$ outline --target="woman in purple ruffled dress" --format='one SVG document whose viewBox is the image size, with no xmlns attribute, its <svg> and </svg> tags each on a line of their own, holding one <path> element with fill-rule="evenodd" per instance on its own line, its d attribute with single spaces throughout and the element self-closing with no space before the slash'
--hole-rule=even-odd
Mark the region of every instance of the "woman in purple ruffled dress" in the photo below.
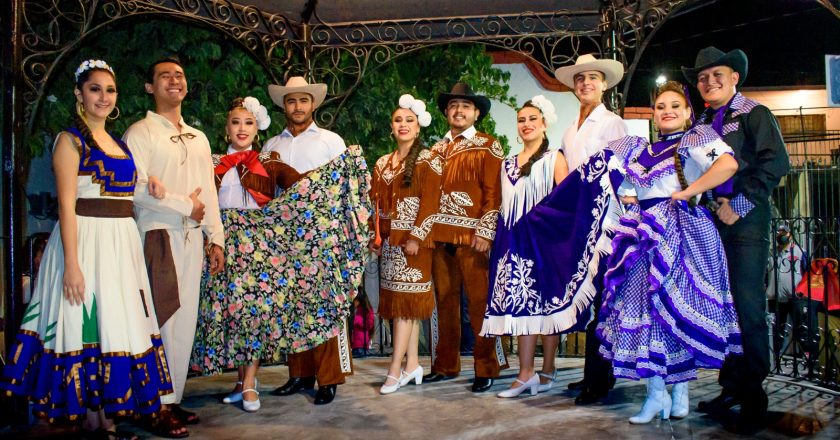
<svg viewBox="0 0 840 440">
<path fill-rule="evenodd" d="M 629 419 L 632 424 L 648 423 L 656 416 L 682 418 L 688 414 L 688 381 L 696 379 L 697 368 L 721 368 L 728 353 L 741 353 L 740 332 L 729 285 L 726 257 L 710 211 L 695 204 L 699 195 L 729 180 L 739 168 L 731 150 L 712 129 L 701 126 L 688 129 L 691 113 L 686 93 L 679 83 L 670 81 L 658 89 L 654 110 L 654 120 L 660 134 L 660 141 L 651 144 L 641 137 L 628 136 L 610 143 L 609 147 L 620 159 L 628 180 L 635 187 L 638 197 L 622 217 L 612 242 L 613 252 L 608 261 L 598 334 L 602 342 L 601 354 L 613 361 L 614 376 L 635 379 L 647 378 L 647 397 L 640 412 Z M 672 396 L 667 393 L 666 384 L 674 384 Z"/>
</svg>

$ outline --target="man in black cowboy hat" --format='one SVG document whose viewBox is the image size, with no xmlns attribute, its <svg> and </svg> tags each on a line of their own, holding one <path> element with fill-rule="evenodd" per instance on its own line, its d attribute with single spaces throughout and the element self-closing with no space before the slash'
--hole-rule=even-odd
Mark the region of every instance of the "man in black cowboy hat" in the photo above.
<svg viewBox="0 0 840 440">
<path fill-rule="evenodd" d="M 451 92 L 441 94 L 437 101 L 440 111 L 446 115 L 451 130 L 431 148 L 445 159 L 439 212 L 431 233 L 436 245 L 433 256 L 432 272 L 435 285 L 437 325 L 433 330 L 433 363 L 431 373 L 423 377 L 428 383 L 456 377 L 460 372 L 460 297 L 462 288 L 466 294 L 468 311 L 476 341 L 474 349 L 475 375 L 472 392 L 481 392 L 490 389 L 500 370 L 508 366 L 500 339 L 479 337 L 485 311 L 488 288 L 489 249 L 493 239 L 501 200 L 500 175 L 504 153 L 498 141 L 491 136 L 477 131 L 473 125 L 489 114 L 490 99 L 473 93 L 467 84 L 460 82 L 453 87 Z"/>
<path fill-rule="evenodd" d="M 741 410 L 737 428 L 742 431 L 754 431 L 763 425 L 769 401 L 761 383 L 769 372 L 769 347 L 764 288 L 765 264 L 768 258 L 770 229 L 770 194 L 789 169 L 788 155 L 776 120 L 768 108 L 741 95 L 737 90 L 746 78 L 748 63 L 745 53 L 738 49 L 725 53 L 714 47 L 706 47 L 698 53 L 694 67 L 682 67 L 687 82 L 694 83 L 709 106 L 696 123 L 710 125 L 731 146 L 739 163 L 739 170 L 731 180 L 707 194 L 707 199 L 716 211 L 716 221 L 727 255 L 732 293 L 742 332 L 743 356 L 729 356 L 719 374 L 722 393 L 710 401 L 699 403 L 698 410 L 705 412 L 720 412 L 740 404 Z"/>
</svg>

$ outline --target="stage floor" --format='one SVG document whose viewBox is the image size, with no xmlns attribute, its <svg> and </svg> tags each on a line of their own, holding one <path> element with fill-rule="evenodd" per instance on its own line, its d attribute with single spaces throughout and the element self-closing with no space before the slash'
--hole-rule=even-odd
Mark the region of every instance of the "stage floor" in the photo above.
<svg viewBox="0 0 840 440">
<path fill-rule="evenodd" d="M 637 411 L 645 395 L 644 383 L 619 380 L 609 398 L 602 403 L 581 407 L 574 404 L 575 393 L 566 389 L 566 384 L 581 379 L 582 359 L 557 359 L 559 382 L 550 391 L 533 396 L 510 399 L 496 398 L 495 393 L 508 387 L 516 375 L 516 358 L 511 359 L 512 368 L 505 371 L 492 390 L 481 394 L 473 394 L 469 389 L 473 376 L 471 356 L 461 359 L 465 370 L 457 380 L 405 387 L 391 395 L 381 396 L 378 392 L 388 364 L 388 358 L 371 357 L 354 360 L 355 374 L 339 387 L 335 402 L 325 406 L 312 405 L 314 392 L 285 397 L 274 397 L 268 392 L 288 379 L 286 366 L 265 367 L 259 373 L 262 408 L 254 414 L 244 412 L 239 405 L 225 405 L 219 401 L 236 380 L 233 373 L 212 377 L 196 377 L 188 380 L 183 407 L 198 412 L 203 422 L 190 427 L 191 439 L 430 439 L 551 439 L 556 438 L 576 440 L 611 439 L 710 439 L 745 438 L 726 431 L 719 422 L 694 411 L 684 420 L 659 421 L 639 426 L 630 425 L 626 420 Z M 768 428 L 749 438 L 780 439 L 799 437 L 840 439 L 840 396 L 779 378 L 770 378 L 764 383 L 770 398 L 771 421 Z M 715 397 L 719 392 L 715 371 L 703 371 L 699 380 L 690 384 L 691 408 L 695 410 L 697 401 Z M 17 437 L 43 438 L 47 432 L 44 427 L 37 426 L 23 431 L 4 433 Z M 141 430 L 128 426 L 142 438 L 156 438 Z M 427 356 L 421 361 L 426 369 L 431 363 Z"/>
</svg>

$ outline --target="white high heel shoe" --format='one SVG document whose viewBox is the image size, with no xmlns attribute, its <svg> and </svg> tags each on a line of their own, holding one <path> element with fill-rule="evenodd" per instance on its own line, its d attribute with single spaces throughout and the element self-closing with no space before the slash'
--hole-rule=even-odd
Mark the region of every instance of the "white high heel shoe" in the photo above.
<svg viewBox="0 0 840 440">
<path fill-rule="evenodd" d="M 419 364 L 411 373 L 407 373 L 404 371 L 401 372 L 401 377 L 399 381 L 399 386 L 402 387 L 410 383 L 412 379 L 414 380 L 416 385 L 421 385 L 422 383 L 424 370 Z"/>
<path fill-rule="evenodd" d="M 248 412 L 255 412 L 260 409 L 261 405 L 260 401 L 258 396 L 257 400 L 253 401 L 242 400 L 242 405 L 244 410 Z M 257 390 L 249 388 L 242 391 L 243 394 L 247 392 L 252 392 L 259 396 L 259 392 Z"/>
<path fill-rule="evenodd" d="M 497 394 L 497 397 L 504 398 L 509 398 L 516 397 L 530 387 L 530 393 L 532 396 L 538 394 L 538 389 L 540 385 L 539 375 L 535 374 L 534 376 L 529 379 L 525 382 L 518 379 L 514 380 L 522 385 L 505 390 Z"/>
<path fill-rule="evenodd" d="M 556 380 L 556 370 L 550 375 L 543 372 L 537 373 L 541 378 L 545 378 L 550 381 L 544 384 L 540 383 L 538 387 L 538 392 L 545 392 L 551 389 Z"/>
<path fill-rule="evenodd" d="M 223 398 L 223 403 L 227 404 L 234 403 L 238 402 L 242 400 L 242 393 L 241 391 L 239 392 L 232 392 L 227 395 L 227 396 Z M 244 383 L 241 381 L 237 381 L 236 384 L 241 386 Z"/>
<path fill-rule="evenodd" d="M 672 396 L 671 417 L 677 419 L 685 418 L 689 413 L 689 403 L 688 382 L 682 382 L 673 385 L 672 390 Z"/>
<path fill-rule="evenodd" d="M 663 420 L 669 419 L 672 404 L 670 395 L 667 392 L 663 378 L 659 376 L 655 376 L 648 379 L 647 384 L 647 397 L 639 413 L 628 419 L 631 424 L 647 424 L 658 415 Z"/>
<path fill-rule="evenodd" d="M 380 387 L 380 394 L 384 395 L 393 393 L 397 391 L 400 387 L 400 379 L 390 375 L 386 375 L 386 383 L 388 378 L 392 379 L 396 382 L 392 385 L 388 385 L 384 384 Z"/>
</svg>

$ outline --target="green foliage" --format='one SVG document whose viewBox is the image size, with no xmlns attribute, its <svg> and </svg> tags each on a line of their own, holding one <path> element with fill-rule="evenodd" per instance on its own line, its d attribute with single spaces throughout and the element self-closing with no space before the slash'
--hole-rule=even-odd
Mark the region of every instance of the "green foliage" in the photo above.
<svg viewBox="0 0 840 440">
<path fill-rule="evenodd" d="M 224 126 L 228 104 L 236 96 L 255 96 L 268 109 L 273 122 L 267 131 L 269 137 L 282 131 L 285 123 L 281 109 L 271 102 L 267 92 L 272 77 L 266 69 L 236 42 L 215 31 L 194 25 L 163 20 L 122 22 L 84 41 L 79 51 L 57 66 L 45 94 L 45 100 L 37 117 L 30 143 L 34 156 L 42 153 L 45 143 L 71 123 L 73 108 L 73 72 L 82 60 L 93 58 L 106 60 L 116 71 L 120 116 L 108 129 L 120 136 L 130 124 L 144 117 L 146 111 L 155 109 L 153 99 L 144 90 L 146 68 L 154 61 L 168 55 L 178 55 L 184 64 L 189 90 L 182 112 L 187 123 L 204 131 L 210 140 L 212 149 L 217 152 L 224 151 Z M 508 74 L 492 67 L 492 61 L 481 45 L 461 44 L 430 47 L 416 50 L 367 73 L 362 83 L 339 109 L 331 129 L 345 138 L 348 144 L 355 143 L 364 146 L 369 163 L 395 148 L 390 136 L 390 118 L 401 94 L 409 93 L 425 101 L 433 118 L 433 125 L 423 130 L 423 140 L 429 145 L 449 130 L 445 118 L 437 109 L 436 98 L 439 93 L 448 91 L 459 78 L 467 81 L 476 92 L 515 106 L 508 94 Z M 478 127 L 482 131 L 494 134 L 495 122 L 487 116 Z M 507 151 L 508 139 L 501 140 Z M 274 57 L 283 58 L 281 53 L 275 53 Z"/>
</svg>

